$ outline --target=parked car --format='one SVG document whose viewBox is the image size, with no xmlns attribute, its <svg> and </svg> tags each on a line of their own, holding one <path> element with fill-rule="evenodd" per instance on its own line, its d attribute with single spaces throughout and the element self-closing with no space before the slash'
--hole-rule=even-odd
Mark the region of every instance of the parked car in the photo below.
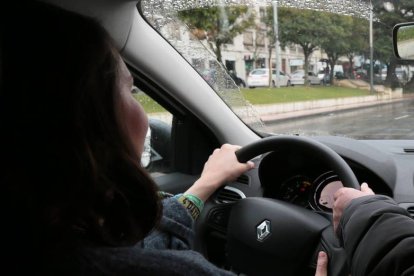
<svg viewBox="0 0 414 276">
<path fill-rule="evenodd" d="M 358 79 L 362 80 L 369 81 L 367 72 L 366 71 L 366 70 L 360 68 L 356 70 L 355 71 L 355 78 Z"/>
<path fill-rule="evenodd" d="M 334 74 L 335 79 L 339 80 L 346 79 L 345 75 L 344 73 L 340 71 L 336 71 Z"/>
<path fill-rule="evenodd" d="M 217 78 L 216 74 L 216 70 L 214 69 L 207 69 L 203 71 L 202 70 L 201 74 L 205 81 L 211 85 L 215 85 Z"/>
<path fill-rule="evenodd" d="M 305 71 L 303 70 L 297 70 L 291 74 L 291 78 L 290 80 L 292 85 L 304 85 L 305 83 Z M 321 80 L 316 74 L 312 72 L 308 72 L 308 84 L 312 85 L 315 84 L 321 84 Z"/>
<path fill-rule="evenodd" d="M 380 72 L 380 76 L 382 81 L 385 81 L 387 76 L 387 68 L 385 67 L 386 68 L 382 68 Z"/>
<path fill-rule="evenodd" d="M 258 69 L 255 69 L 250 72 L 247 78 L 247 85 L 249 88 L 262 87 L 269 86 L 269 69 L 267 68 L 262 68 Z M 291 85 L 290 77 L 284 73 L 285 72 L 280 71 L 278 81 L 279 79 L 279 86 L 286 86 L 286 87 Z M 272 77 L 271 84 L 273 87 L 277 86 L 276 70 L 272 68 Z"/>
<path fill-rule="evenodd" d="M 408 80 L 408 76 L 407 71 L 400 67 L 396 67 L 398 68 L 395 68 L 395 74 L 399 81 L 403 84 L 405 84 Z"/>
<path fill-rule="evenodd" d="M 330 82 L 330 74 L 325 72 L 324 71 L 324 70 L 320 72 L 319 71 L 318 75 L 317 75 L 321 82 L 321 84 L 329 84 Z"/>
<path fill-rule="evenodd" d="M 209 69 L 207 69 L 203 71 L 202 70 L 201 75 L 206 81 L 208 83 L 213 87 L 217 85 L 216 81 L 225 79 L 226 84 L 227 88 L 231 86 L 230 82 L 233 81 L 239 87 L 246 87 L 246 84 L 242 78 L 238 77 L 234 71 L 231 71 L 227 72 L 223 70 Z M 223 74 L 220 76 L 218 75 Z"/>
<path fill-rule="evenodd" d="M 228 72 L 230 76 L 234 81 L 236 85 L 243 88 L 246 87 L 246 83 L 245 82 L 242 78 L 238 77 L 236 73 L 234 73 L 236 72 L 232 70 L 228 70 L 230 71 Z"/>
</svg>

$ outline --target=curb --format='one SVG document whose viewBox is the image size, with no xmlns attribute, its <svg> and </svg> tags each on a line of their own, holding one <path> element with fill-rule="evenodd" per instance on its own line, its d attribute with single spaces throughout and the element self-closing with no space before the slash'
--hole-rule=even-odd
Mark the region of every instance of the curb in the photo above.
<svg viewBox="0 0 414 276">
<path fill-rule="evenodd" d="M 356 109 L 372 106 L 387 104 L 403 101 L 409 99 L 414 99 L 414 95 L 404 95 L 396 95 L 392 97 L 388 95 L 376 95 L 361 97 L 354 97 L 338 99 L 309 101 L 272 105 L 257 105 L 253 107 L 259 115 L 260 119 L 265 122 L 273 122 L 321 114 L 326 113 Z"/>
<path fill-rule="evenodd" d="M 243 107 L 238 107 L 233 111 L 248 123 L 250 115 L 246 117 L 246 114 L 254 114 L 253 117 L 258 118 L 263 122 L 268 123 L 287 120 L 309 116 L 314 116 L 326 113 L 349 110 L 372 106 L 388 104 L 408 100 L 414 100 L 414 94 L 406 94 L 399 93 L 395 94 L 381 94 L 359 97 L 337 98 L 338 99 L 318 100 L 278 104 L 251 105 L 247 104 Z M 167 112 L 149 113 L 148 115 L 152 118 L 160 120 L 170 124 L 172 120 L 172 115 Z"/>
</svg>

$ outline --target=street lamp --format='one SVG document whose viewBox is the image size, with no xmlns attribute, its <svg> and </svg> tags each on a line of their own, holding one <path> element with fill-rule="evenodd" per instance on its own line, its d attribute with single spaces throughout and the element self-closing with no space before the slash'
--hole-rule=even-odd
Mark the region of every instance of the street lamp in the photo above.
<svg viewBox="0 0 414 276">
<path fill-rule="evenodd" d="M 275 38 L 275 57 L 276 77 L 276 87 L 280 88 L 279 79 L 280 74 L 279 65 L 279 45 L 278 26 L 278 19 L 277 4 L 277 0 L 273 0 L 272 2 L 273 10 L 274 28 Z"/>
<path fill-rule="evenodd" d="M 372 0 L 370 0 L 370 8 L 369 27 L 369 38 L 370 58 L 370 93 L 373 94 L 374 92 L 374 82 L 373 84 L 374 79 L 373 72 L 374 68 L 373 59 L 373 9 Z"/>
</svg>

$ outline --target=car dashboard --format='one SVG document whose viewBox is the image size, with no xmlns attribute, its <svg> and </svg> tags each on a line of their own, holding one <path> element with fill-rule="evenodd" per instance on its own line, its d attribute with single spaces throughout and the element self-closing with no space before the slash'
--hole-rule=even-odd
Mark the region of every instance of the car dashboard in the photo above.
<svg viewBox="0 0 414 276">
<path fill-rule="evenodd" d="M 212 198 L 206 205 L 201 219 L 204 223 L 203 239 L 205 248 L 199 249 L 213 262 L 217 265 L 226 265 L 226 250 L 227 228 L 233 204 L 246 197 L 264 197 L 281 201 L 315 211 L 328 219 L 332 218 L 333 195 L 342 184 L 338 176 L 322 158 L 307 153 L 294 148 L 281 148 L 254 158 L 255 168 L 247 172 L 215 193 Z M 366 182 L 376 194 L 382 194 L 393 198 L 414 216 L 414 141 L 401 141 L 357 140 L 346 138 L 345 137 L 313 137 L 318 141 L 328 146 L 341 156 L 351 168 L 360 183 Z"/>
<path fill-rule="evenodd" d="M 230 183 L 214 195 L 212 200 L 207 206 L 208 225 L 225 235 L 227 220 L 232 204 L 245 197 L 265 197 L 291 203 L 329 216 L 332 212 L 333 196 L 338 189 L 343 186 L 338 176 L 322 158 L 293 148 L 281 148 L 254 158 L 255 168 L 241 176 L 235 181 Z M 373 140 L 358 140 L 347 138 L 329 136 L 331 137 L 314 137 L 314 139 L 328 146 L 340 155 L 351 168 L 360 183 L 366 182 L 375 193 L 390 196 L 410 212 L 414 214 L 414 152 L 414 141 L 390 140 L 385 141 Z"/>
<path fill-rule="evenodd" d="M 278 199 L 317 211 L 322 211 L 331 212 L 333 204 L 335 192 L 343 186 L 337 174 L 322 160 L 317 156 L 313 156 L 306 153 L 297 151 L 294 149 L 283 149 L 268 154 L 262 158 L 259 169 L 260 180 L 263 191 L 263 197 Z M 348 160 L 348 163 L 355 174 L 359 182 L 373 183 L 374 189 L 379 193 L 392 196 L 392 190 L 386 185 L 384 181 L 373 172 L 364 168 L 359 164 Z"/>
</svg>

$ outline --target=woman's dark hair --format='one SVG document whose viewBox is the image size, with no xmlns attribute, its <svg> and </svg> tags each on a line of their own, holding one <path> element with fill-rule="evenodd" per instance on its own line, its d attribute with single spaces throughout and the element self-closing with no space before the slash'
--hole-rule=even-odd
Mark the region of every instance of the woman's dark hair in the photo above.
<svg viewBox="0 0 414 276">
<path fill-rule="evenodd" d="M 0 128 L 0 159 L 1 166 L 0 181 L 9 206 L 7 220 L 2 222 L 8 225 L 13 234 L 37 247 L 55 247 L 62 243 L 84 239 L 94 244 L 110 246 L 131 245 L 143 238 L 158 221 L 161 207 L 156 192 L 156 186 L 140 164 L 139 158 L 119 121 L 118 114 L 118 73 L 119 56 L 109 36 L 101 25 L 94 20 L 50 5 L 28 1 L 24 4 L 17 0 L 16 8 L 1 11 Z"/>
</svg>

